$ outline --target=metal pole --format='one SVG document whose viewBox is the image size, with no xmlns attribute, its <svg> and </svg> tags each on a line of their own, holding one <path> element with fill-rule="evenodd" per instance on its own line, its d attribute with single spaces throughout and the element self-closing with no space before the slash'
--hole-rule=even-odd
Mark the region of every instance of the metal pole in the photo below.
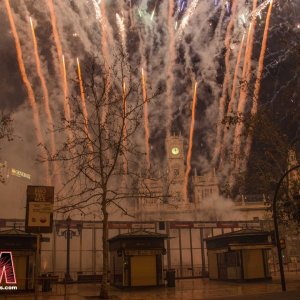
<svg viewBox="0 0 300 300">
<path fill-rule="evenodd" d="M 284 173 L 277 184 L 273 200 L 273 216 L 275 235 L 275 240 L 277 249 L 279 266 L 280 271 L 281 283 L 282 291 L 286 291 L 286 287 L 285 276 L 284 271 L 282 258 L 280 241 L 278 225 L 277 214 L 277 208 L 276 204 L 277 200 L 277 196 L 282 182 L 287 175 L 294 170 L 300 167 L 300 163 L 290 169 Z"/>
<path fill-rule="evenodd" d="M 67 228 L 67 252 L 66 269 L 66 280 L 69 281 L 70 277 L 70 227 L 68 223 Z"/>
<path fill-rule="evenodd" d="M 171 267 L 171 254 L 170 239 L 169 234 L 170 236 L 170 222 L 168 221 L 166 221 L 166 232 L 168 237 L 167 242 L 167 269 L 170 269 Z"/>
<path fill-rule="evenodd" d="M 69 216 L 66 221 L 67 225 L 66 235 L 67 245 L 67 252 L 66 267 L 65 282 L 71 282 L 73 281 L 70 275 L 70 248 L 71 230 L 70 231 L 71 223 L 71 219 Z"/>
<path fill-rule="evenodd" d="M 37 300 L 38 298 L 38 293 L 39 283 L 38 283 L 40 268 L 40 235 L 42 234 L 38 233 L 37 236 L 37 242 L 36 255 L 35 260 L 36 258 L 35 264 L 36 262 L 35 269 L 35 299 Z"/>
</svg>

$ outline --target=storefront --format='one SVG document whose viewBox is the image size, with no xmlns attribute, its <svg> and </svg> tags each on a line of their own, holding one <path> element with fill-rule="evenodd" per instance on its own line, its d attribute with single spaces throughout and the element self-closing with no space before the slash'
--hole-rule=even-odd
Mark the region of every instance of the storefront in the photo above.
<svg viewBox="0 0 300 300">
<path fill-rule="evenodd" d="M 206 239 L 207 246 L 208 260 L 209 278 L 217 280 L 256 280 L 271 279 L 268 263 L 268 252 L 273 246 L 271 243 L 270 233 L 256 230 L 245 229 L 243 230 L 211 237 Z"/>
<path fill-rule="evenodd" d="M 111 281 L 111 284 L 121 287 L 152 286 L 164 285 L 163 274 L 163 256 L 166 252 L 164 245 L 164 241 L 167 237 L 167 235 L 144 231 L 137 231 L 131 233 L 118 235 L 109 240 Z"/>
<path fill-rule="evenodd" d="M 15 279 L 16 283 L 14 284 L 19 292 L 21 290 L 26 291 L 34 290 L 35 284 L 34 280 L 35 276 L 34 275 L 37 247 L 37 239 L 36 235 L 26 233 L 23 231 L 15 229 L 0 231 L 0 247 L 1 257 L 4 257 L 4 255 L 9 255 L 11 260 L 10 266 L 12 266 L 15 275 Z M 1 285 L 5 286 L 6 284 L 5 280 L 2 280 Z"/>
</svg>

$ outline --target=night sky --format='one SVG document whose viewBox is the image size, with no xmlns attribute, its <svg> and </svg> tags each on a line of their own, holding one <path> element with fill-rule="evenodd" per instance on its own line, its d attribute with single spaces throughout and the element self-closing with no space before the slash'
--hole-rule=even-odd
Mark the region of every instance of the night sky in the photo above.
<svg viewBox="0 0 300 300">
<path fill-rule="evenodd" d="M 149 116 L 151 155 L 152 161 L 163 161 L 164 157 L 163 145 L 165 136 L 169 132 L 184 135 L 186 150 L 188 146 L 194 81 L 198 82 L 194 136 L 193 143 L 192 164 L 201 174 L 216 166 L 224 183 L 231 170 L 230 149 L 223 149 L 227 156 L 220 163 L 220 156 L 213 162 L 218 129 L 228 108 L 239 47 L 243 34 L 247 34 L 251 19 L 252 1 L 237 1 L 236 13 L 232 9 L 234 1 L 204 0 L 170 1 L 173 11 L 169 11 L 169 1 L 158 0 L 106 1 L 90 0 L 54 0 L 54 5 L 58 30 L 66 63 L 68 85 L 72 95 L 78 93 L 76 69 L 76 57 L 80 60 L 83 72 L 83 80 L 86 75 L 84 71 L 89 59 L 94 56 L 104 57 L 103 36 L 107 37 L 107 45 L 111 56 L 122 46 L 128 55 L 128 63 L 133 67 L 135 77 L 140 80 L 139 70 L 143 66 L 147 73 L 147 89 L 150 94 L 160 89 L 160 94 L 149 106 Z M 263 111 L 290 143 L 299 138 L 300 48 L 300 3 L 296 0 L 274 0 L 270 23 L 258 104 L 258 112 Z M 31 173 L 38 184 L 40 167 L 36 161 L 37 153 L 37 142 L 34 134 L 31 109 L 28 102 L 28 96 L 20 75 L 14 41 L 7 15 L 5 1 L 0 2 L 0 69 L 3 77 L 0 83 L 0 103 L 2 111 L 11 113 L 14 123 L 15 138 L 13 142 L 2 144 L 0 158 L 11 166 Z M 36 71 L 29 16 L 33 19 L 42 68 L 48 87 L 51 112 L 55 123 L 59 122 L 63 109 L 63 99 L 59 71 L 59 59 L 54 39 L 49 10 L 48 0 L 10 0 L 14 20 L 20 40 L 26 72 L 33 88 L 40 115 L 42 131 L 47 143 L 49 138 L 43 105 L 43 95 L 39 78 Z M 256 12 L 256 29 L 254 35 L 248 96 L 244 113 L 248 113 L 251 109 L 252 98 L 269 1 L 258 0 L 258 7 L 264 7 Z M 250 161 L 263 148 L 254 134 Z M 237 83 L 237 100 L 242 82 L 242 71 L 244 59 L 242 54 Z M 227 26 L 231 20 L 233 24 L 228 48 L 225 43 Z M 220 106 L 226 71 L 229 75 L 228 86 L 223 96 L 225 101 Z M 226 66 L 225 57 L 229 50 L 229 66 Z M 225 111 L 220 117 L 220 107 Z M 172 127 L 166 128 L 169 120 Z M 56 136 L 58 142 L 62 137 Z M 256 171 L 253 167 L 251 173 Z"/>
</svg>

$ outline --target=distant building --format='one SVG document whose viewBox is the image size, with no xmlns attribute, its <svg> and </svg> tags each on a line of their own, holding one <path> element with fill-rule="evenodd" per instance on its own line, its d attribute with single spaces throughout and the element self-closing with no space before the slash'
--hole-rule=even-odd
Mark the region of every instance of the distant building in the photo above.
<svg viewBox="0 0 300 300">
<path fill-rule="evenodd" d="M 155 220 L 211 220 L 213 217 L 206 214 L 203 208 L 204 202 L 206 209 L 208 205 L 211 210 L 216 209 L 222 209 L 218 205 L 223 201 L 227 202 L 227 210 L 231 203 L 231 209 L 232 215 L 236 215 L 240 220 L 264 219 L 267 215 L 266 210 L 266 200 L 264 195 L 260 195 L 254 199 L 250 196 L 242 196 L 237 201 L 233 202 L 225 199 L 220 195 L 218 178 L 215 169 L 211 170 L 203 175 L 198 175 L 196 170 L 190 175 L 189 194 L 189 198 L 187 202 L 184 198 L 185 155 L 184 150 L 183 136 L 179 136 L 173 135 L 166 138 L 166 171 L 159 174 L 152 174 L 142 180 L 139 187 L 141 193 L 146 195 L 139 198 L 136 203 L 135 215 L 140 221 Z M 217 214 L 212 214 L 217 218 Z"/>
<path fill-rule="evenodd" d="M 198 177 L 196 169 L 193 178 L 192 176 L 193 193 L 193 197 L 196 204 L 199 204 L 204 200 L 210 197 L 218 197 L 219 195 L 219 186 L 218 179 L 216 175 L 215 169 L 213 169 L 213 170 L 201 176 L 199 176 Z"/>
</svg>

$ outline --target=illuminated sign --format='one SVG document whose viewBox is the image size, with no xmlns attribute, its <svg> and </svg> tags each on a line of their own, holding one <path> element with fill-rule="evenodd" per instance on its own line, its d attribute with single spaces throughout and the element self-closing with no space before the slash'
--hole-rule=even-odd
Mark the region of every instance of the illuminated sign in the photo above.
<svg viewBox="0 0 300 300">
<path fill-rule="evenodd" d="M 26 214 L 25 231 L 29 233 L 52 233 L 53 215 L 54 191 L 54 187 L 50 186 L 27 186 L 27 199 Z"/>
<path fill-rule="evenodd" d="M 13 262 L 13 257 L 11 252 L 0 252 L 0 284 L 2 283 L 3 277 L 5 278 L 5 282 L 7 285 L 12 284 L 16 284 L 16 279 L 15 270 Z"/>
<path fill-rule="evenodd" d="M 16 169 L 12 168 L 11 171 L 11 173 L 13 176 L 25 178 L 29 180 L 31 179 L 31 175 Z"/>
</svg>

